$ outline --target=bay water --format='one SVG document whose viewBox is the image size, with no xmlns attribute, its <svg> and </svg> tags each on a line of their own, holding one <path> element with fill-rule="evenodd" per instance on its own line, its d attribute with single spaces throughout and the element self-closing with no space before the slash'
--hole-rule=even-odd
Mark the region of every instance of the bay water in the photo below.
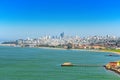
<svg viewBox="0 0 120 80">
<path fill-rule="evenodd" d="M 111 61 L 116 61 L 120 59 L 120 56 L 106 56 L 110 54 L 111 54 L 115 55 L 113 53 L 105 52 L 96 52 L 81 50 L 64 50 L 56 49 L 30 48 L 11 47 L 0 47 L 0 80 L 120 80 L 120 75 L 108 70 L 107 70 L 103 67 L 101 67 Z M 65 67 L 61 67 L 61 64 L 65 62 L 71 62 L 74 64 L 78 64 L 97 65 L 101 65 L 99 66 L 79 66 Z"/>
</svg>

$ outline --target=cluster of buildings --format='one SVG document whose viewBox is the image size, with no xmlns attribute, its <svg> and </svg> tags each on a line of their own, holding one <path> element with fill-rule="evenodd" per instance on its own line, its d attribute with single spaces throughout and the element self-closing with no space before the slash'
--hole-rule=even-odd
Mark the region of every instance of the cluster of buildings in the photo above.
<svg viewBox="0 0 120 80">
<path fill-rule="evenodd" d="M 87 37 L 71 36 L 67 36 L 63 33 L 65 32 L 62 33 L 58 36 L 44 36 L 39 38 L 33 39 L 29 38 L 25 39 L 19 39 L 13 42 L 5 42 L 2 44 L 11 43 L 17 45 L 15 46 L 26 47 L 49 47 L 58 48 L 75 49 L 97 49 L 112 48 L 119 49 L 120 47 L 120 38 L 113 36 L 108 36 L 110 35 L 104 36 L 91 36 Z"/>
</svg>

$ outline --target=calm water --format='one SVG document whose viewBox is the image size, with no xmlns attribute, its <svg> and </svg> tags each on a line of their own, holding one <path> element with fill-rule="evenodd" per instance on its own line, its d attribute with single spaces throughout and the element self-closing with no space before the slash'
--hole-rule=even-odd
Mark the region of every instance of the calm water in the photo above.
<svg viewBox="0 0 120 80">
<path fill-rule="evenodd" d="M 60 50 L 48 49 L 30 48 L 23 48 L 5 47 L 0 47 L 0 80 L 120 80 L 120 76 L 119 75 L 115 73 L 104 69 L 104 67 L 79 67 L 81 66 L 75 67 L 62 67 L 59 65 L 65 62 L 71 62 L 75 64 L 94 64 L 103 65 L 109 62 L 110 61 L 115 61 L 120 59 L 120 57 L 105 56 L 112 53 L 94 52 L 85 51 L 73 50 Z"/>
</svg>

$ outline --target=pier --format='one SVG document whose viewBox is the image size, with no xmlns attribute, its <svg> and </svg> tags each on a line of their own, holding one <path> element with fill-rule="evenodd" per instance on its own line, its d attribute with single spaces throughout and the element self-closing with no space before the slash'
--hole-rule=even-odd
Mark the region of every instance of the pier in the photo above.
<svg viewBox="0 0 120 80">
<path fill-rule="evenodd" d="M 90 64 L 75 64 L 72 66 L 76 66 L 85 67 L 104 67 L 104 65 L 100 65 Z"/>
<path fill-rule="evenodd" d="M 72 66 L 85 67 L 104 67 L 104 65 L 94 64 L 73 64 L 70 62 L 66 62 L 60 65 L 63 66 Z"/>
</svg>

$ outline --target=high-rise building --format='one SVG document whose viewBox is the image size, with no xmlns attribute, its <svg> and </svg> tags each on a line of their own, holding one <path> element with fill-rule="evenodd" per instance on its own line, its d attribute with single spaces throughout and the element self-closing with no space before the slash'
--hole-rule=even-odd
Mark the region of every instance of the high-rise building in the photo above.
<svg viewBox="0 0 120 80">
<path fill-rule="evenodd" d="M 60 38 L 64 38 L 64 33 L 63 31 L 60 35 Z"/>
</svg>

